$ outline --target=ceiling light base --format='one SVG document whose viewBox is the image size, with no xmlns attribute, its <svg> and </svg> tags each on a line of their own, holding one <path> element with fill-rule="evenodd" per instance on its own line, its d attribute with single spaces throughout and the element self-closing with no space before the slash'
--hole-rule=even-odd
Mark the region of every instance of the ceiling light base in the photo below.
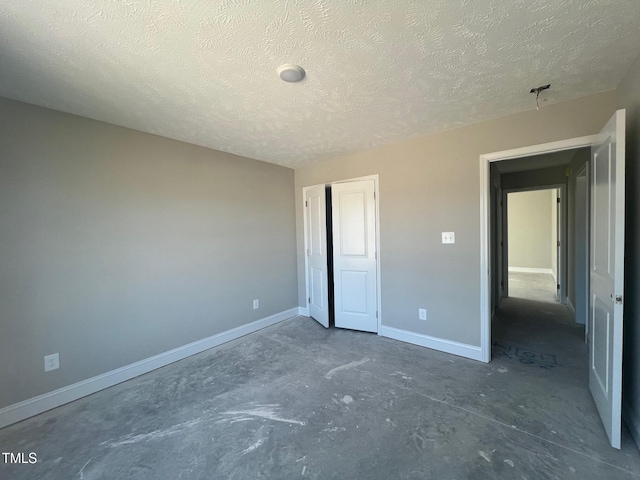
<svg viewBox="0 0 640 480">
<path fill-rule="evenodd" d="M 305 70 L 301 67 L 297 65 L 289 64 L 285 64 L 278 67 L 277 72 L 279 76 L 282 80 L 286 82 L 293 83 L 303 80 L 306 74 Z"/>
</svg>

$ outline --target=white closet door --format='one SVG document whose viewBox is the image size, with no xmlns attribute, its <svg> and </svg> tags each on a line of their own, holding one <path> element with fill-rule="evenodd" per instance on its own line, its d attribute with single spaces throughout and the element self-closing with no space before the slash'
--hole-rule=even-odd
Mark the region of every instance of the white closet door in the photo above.
<svg viewBox="0 0 640 480">
<path fill-rule="evenodd" d="M 376 219 L 374 189 L 374 180 L 366 180 L 336 184 L 332 186 L 332 207 L 335 323 L 336 327 L 372 332 L 377 332 L 377 304 Z"/>
<path fill-rule="evenodd" d="M 325 186 L 321 185 L 306 190 L 305 207 L 307 211 L 307 243 L 309 299 L 309 315 L 326 328 L 329 326 L 328 305 L 328 281 L 327 276 L 328 266 L 326 219 Z"/>
</svg>

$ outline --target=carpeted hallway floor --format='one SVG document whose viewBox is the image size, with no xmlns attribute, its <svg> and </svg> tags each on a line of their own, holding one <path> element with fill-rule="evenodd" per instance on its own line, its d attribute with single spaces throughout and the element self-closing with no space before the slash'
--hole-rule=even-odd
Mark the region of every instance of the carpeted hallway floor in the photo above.
<svg viewBox="0 0 640 480">
<path fill-rule="evenodd" d="M 337 329 L 325 330 L 310 318 L 295 318 L 1 430 L 0 451 L 37 452 L 36 465 L 0 465 L 0 479 L 294 479 L 556 479 L 640 479 L 640 454 L 626 432 L 621 452 L 610 447 L 587 389 L 586 352 L 580 327 L 571 322 L 564 306 L 506 298 L 493 323 L 494 361 L 485 364 L 369 334 Z"/>
</svg>

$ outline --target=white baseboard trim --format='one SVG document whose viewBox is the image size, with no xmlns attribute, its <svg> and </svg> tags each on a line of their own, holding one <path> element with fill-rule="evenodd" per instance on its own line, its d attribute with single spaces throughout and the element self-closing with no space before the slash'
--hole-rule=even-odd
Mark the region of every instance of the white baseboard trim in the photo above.
<svg viewBox="0 0 640 480">
<path fill-rule="evenodd" d="M 567 296 L 567 304 L 566 304 L 575 322 L 576 318 L 576 312 L 575 308 L 572 303 L 570 299 Z"/>
<path fill-rule="evenodd" d="M 520 273 L 541 273 L 554 275 L 553 270 L 549 268 L 541 268 L 519 267 L 515 267 L 509 266 L 508 269 L 509 272 Z"/>
<path fill-rule="evenodd" d="M 301 316 L 309 317 L 310 316 L 309 309 L 308 307 L 298 307 L 298 315 Z"/>
<path fill-rule="evenodd" d="M 153 356 L 134 363 L 50 392 L 34 397 L 0 409 L 0 428 L 4 427 L 97 392 L 188 357 L 262 329 L 297 315 L 300 310 L 296 307 L 232 329 Z"/>
<path fill-rule="evenodd" d="M 475 360 L 482 361 L 482 356 L 481 347 L 452 341 L 386 326 L 382 325 L 379 331 L 379 335 L 412 344 L 444 352 Z"/>
<path fill-rule="evenodd" d="M 636 446 L 640 451 L 640 418 L 632 409 L 627 403 L 623 402 L 622 411 L 622 415 L 625 422 L 636 444 Z"/>
</svg>

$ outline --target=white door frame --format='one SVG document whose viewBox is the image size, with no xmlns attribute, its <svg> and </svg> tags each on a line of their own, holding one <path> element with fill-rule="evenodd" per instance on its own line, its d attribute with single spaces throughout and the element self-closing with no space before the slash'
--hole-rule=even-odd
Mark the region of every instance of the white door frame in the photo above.
<svg viewBox="0 0 640 480">
<path fill-rule="evenodd" d="M 506 161 L 529 156 L 546 154 L 561 151 L 589 147 L 598 143 L 600 139 L 600 134 L 585 136 L 558 141 L 480 155 L 479 159 L 480 173 L 480 298 L 481 348 L 481 360 L 486 363 L 491 361 L 491 278 L 490 225 L 490 199 L 489 195 L 491 190 L 490 179 L 490 164 L 499 161 Z"/>
<path fill-rule="evenodd" d="M 380 261 L 381 257 L 379 205 L 380 200 L 379 189 L 379 174 L 370 175 L 328 182 L 321 184 L 303 187 L 302 191 L 302 195 L 304 242 L 304 252 L 305 266 L 304 270 L 305 286 L 305 298 L 306 308 L 301 311 L 304 316 L 309 316 L 309 305 L 308 301 L 309 297 L 308 266 L 308 258 L 306 253 L 308 246 L 308 232 L 307 225 L 308 221 L 306 208 L 304 208 L 304 204 L 307 190 L 321 185 L 328 186 L 336 184 L 367 180 L 374 180 L 375 209 L 376 211 L 375 217 L 376 223 L 375 229 L 376 247 L 377 252 L 376 261 L 377 279 L 376 292 L 377 324 L 377 334 L 380 335 L 382 321 L 381 298 L 381 274 Z"/>
</svg>

